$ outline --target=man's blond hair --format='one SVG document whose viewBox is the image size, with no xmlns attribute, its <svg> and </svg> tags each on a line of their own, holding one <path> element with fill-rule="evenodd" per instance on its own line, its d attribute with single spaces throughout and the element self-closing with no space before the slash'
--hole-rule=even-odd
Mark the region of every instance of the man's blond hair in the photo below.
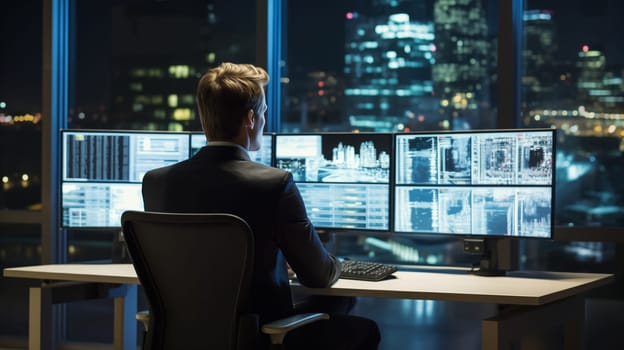
<svg viewBox="0 0 624 350">
<path fill-rule="evenodd" d="M 268 74 L 263 68 L 248 64 L 238 64 L 226 62 L 216 67 L 211 69 L 203 75 L 198 84 L 197 93 L 197 105 L 203 130 L 209 140 L 231 140 L 237 136 L 244 118 L 252 108 L 257 116 L 263 103 L 263 88 L 268 84 L 269 78 Z"/>
</svg>

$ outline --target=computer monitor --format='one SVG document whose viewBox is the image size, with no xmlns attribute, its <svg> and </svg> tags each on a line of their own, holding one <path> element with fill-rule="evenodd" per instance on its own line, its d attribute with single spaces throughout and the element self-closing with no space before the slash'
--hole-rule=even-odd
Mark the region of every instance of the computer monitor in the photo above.
<svg viewBox="0 0 624 350">
<path fill-rule="evenodd" d="M 318 229 L 339 230 L 361 230 L 390 232 L 390 193 L 392 142 L 392 134 L 378 133 L 319 133 L 317 134 L 276 134 L 275 139 L 275 166 L 291 172 L 303 198 L 310 220 Z"/>
<path fill-rule="evenodd" d="M 62 158 L 62 175 L 61 192 L 62 224 L 63 228 L 116 228 L 120 226 L 121 213 L 126 210 L 143 210 L 141 191 L 142 178 L 147 171 L 181 161 L 189 157 L 189 134 L 169 132 L 142 132 L 99 130 L 61 130 Z"/>
<path fill-rule="evenodd" d="M 264 164 L 268 166 L 273 166 L 273 134 L 269 133 L 265 133 L 263 136 L 263 142 L 260 150 L 256 151 L 248 151 L 251 160 Z M 190 154 L 193 155 L 197 153 L 201 148 L 207 145 L 207 141 L 206 136 L 202 133 L 194 132 L 191 133 Z"/>
<path fill-rule="evenodd" d="M 395 134 L 395 160 L 396 164 L 394 216 L 394 232 L 406 234 L 462 235 L 469 237 L 482 237 L 552 238 L 553 229 L 554 205 L 555 129 L 517 129 L 512 130 L 450 131 Z"/>
</svg>

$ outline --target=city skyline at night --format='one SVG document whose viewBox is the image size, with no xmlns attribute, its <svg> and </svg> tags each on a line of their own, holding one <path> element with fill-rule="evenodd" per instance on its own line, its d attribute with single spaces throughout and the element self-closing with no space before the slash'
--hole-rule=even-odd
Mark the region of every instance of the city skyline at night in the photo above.
<svg viewBox="0 0 624 350">
<path fill-rule="evenodd" d="M 461 6 L 455 0 L 401 1 L 376 0 L 368 2 L 341 2 L 321 1 L 315 9 L 302 2 L 288 2 L 284 18 L 282 76 L 273 78 L 271 84 L 281 84 L 281 132 L 330 131 L 393 131 L 496 128 L 496 70 L 497 10 L 495 2 L 473 0 Z M 175 130 L 200 130 L 194 97 L 197 80 L 204 70 L 224 60 L 253 61 L 255 56 L 255 5 L 250 1 L 237 12 L 229 10 L 221 1 L 187 0 L 181 2 L 140 0 L 129 4 L 122 2 L 91 4 L 79 2 L 75 27 L 68 124 L 72 128 Z M 562 3 L 528 0 L 523 19 L 524 46 L 522 52 L 522 98 L 520 127 L 557 127 L 562 133 L 560 155 L 583 171 L 559 176 L 560 187 L 579 182 L 588 191 L 565 190 L 564 199 L 573 191 L 590 207 L 603 204 L 624 213 L 622 196 L 605 196 L 606 192 L 621 188 L 616 179 L 622 170 L 614 166 L 624 150 L 624 69 L 624 56 L 613 32 L 622 3 L 605 0 L 590 8 L 580 0 Z M 6 142 L 17 142 L 15 128 L 37 136 L 46 117 L 40 113 L 40 64 L 36 48 L 27 58 L 33 68 L 15 75 L 15 54 L 3 58 L 0 86 L 0 129 Z M 29 183 L 34 183 L 40 167 L 17 160 L 32 158 L 16 152 L 7 155 L 1 169 L 6 188 L 19 189 L 23 175 L 29 175 Z M 17 78 L 30 83 L 30 92 L 12 88 Z M 16 41 L 8 41 L 9 52 L 24 52 Z M 589 221 L 575 214 L 565 221 Z M 28 147 L 28 154 L 36 153 L 38 141 Z M 300 12 L 309 12 L 310 16 L 294 22 Z M 589 139 L 598 140 L 602 146 L 591 148 Z M 41 33 L 35 31 L 24 33 L 36 39 Z M 235 29 L 227 24 L 246 22 Z M 5 26 L 14 23 L 3 15 Z M 31 5 L 20 10 L 34 11 Z M 467 27 L 463 21 L 474 18 Z"/>
<path fill-rule="evenodd" d="M 210 65 L 210 59 L 213 63 L 225 54 L 212 53 L 215 56 L 204 56 L 198 55 L 196 60 L 207 60 L 204 66 L 198 63 L 186 62 L 181 62 L 177 60 L 167 62 L 165 57 L 161 58 L 161 63 L 151 64 L 147 62 L 140 63 L 130 61 L 126 62 L 115 59 L 119 64 L 116 70 L 118 77 L 113 80 L 118 82 L 113 85 L 113 90 L 111 90 L 111 85 L 104 84 L 104 87 L 108 86 L 108 93 L 99 93 L 96 91 L 103 91 L 100 87 L 94 86 L 95 95 L 105 96 L 109 95 L 108 101 L 99 101 L 95 103 L 91 102 L 90 109 L 82 112 L 81 115 L 75 107 L 70 109 L 70 113 L 77 113 L 72 117 L 70 116 L 72 122 L 76 123 L 79 125 L 84 124 L 89 127 L 88 121 L 91 119 L 92 124 L 106 126 L 106 120 L 102 121 L 102 114 L 106 114 L 109 118 L 117 111 L 123 114 L 136 115 L 141 115 L 141 112 L 146 112 L 154 121 L 163 120 L 168 120 L 174 122 L 182 123 L 182 127 L 198 128 L 193 102 L 196 76 L 200 75 L 203 70 Z M 142 10 L 140 6 L 135 5 L 131 13 L 128 8 L 124 11 L 115 11 L 111 12 L 111 17 L 102 16 L 114 22 L 116 17 L 124 18 L 121 14 L 125 14 L 126 21 L 138 21 L 139 25 L 159 19 L 156 15 L 163 15 L 156 10 L 159 5 L 146 6 L 143 10 L 147 13 L 143 15 L 140 14 Z M 5 115 L 36 114 L 39 110 L 33 110 L 33 107 L 24 107 L 25 105 L 36 106 L 40 106 L 40 101 L 35 98 L 28 103 L 14 102 L 19 100 L 10 96 L 8 88 L 3 88 L 7 97 L 1 98 L 6 106 L 3 110 Z M 199 27 L 204 26 L 209 27 L 217 18 L 221 22 L 225 22 L 227 19 L 218 13 L 221 9 L 206 5 L 205 9 L 198 7 L 206 16 L 199 16 L 195 13 L 193 17 L 197 22 Z M 614 49 L 604 50 L 600 50 L 601 47 L 610 49 L 611 45 L 601 44 L 593 45 L 593 41 L 587 40 L 587 45 L 592 51 L 599 50 L 605 58 L 607 66 L 617 67 L 621 62 L 621 58 L 622 54 L 614 54 Z M 437 34 L 438 38 L 433 40 L 431 44 L 437 51 L 436 56 L 428 60 L 433 60 L 437 63 L 440 63 L 440 56 L 444 53 L 439 52 L 444 46 L 442 35 Z M 576 51 L 572 53 L 568 53 L 567 60 L 560 62 L 564 64 L 578 65 L 574 61 L 579 60 L 578 55 L 583 46 L 577 46 Z M 549 13 L 551 17 L 550 21 L 554 23 L 555 28 L 550 30 L 554 31 L 562 26 L 555 23 L 558 18 L 558 12 L 545 9 Z M 343 108 L 347 109 L 336 123 L 344 123 L 350 113 L 347 112 L 354 104 L 343 104 Z M 353 90 L 347 86 L 344 85 L 349 78 L 348 64 L 345 68 L 345 78 L 338 76 L 333 79 L 342 80 L 345 91 Z M 435 1 L 428 5 L 422 7 L 428 10 L 427 6 L 435 6 L 436 9 L 443 6 L 449 6 L 454 2 Z M 306 84 L 304 79 L 298 80 L 294 78 L 298 75 L 294 73 L 287 77 L 291 85 Z M 350 20 L 346 18 L 349 13 L 358 13 L 356 12 L 346 12 L 342 13 L 342 31 L 347 26 L 349 22 L 356 19 L 351 18 Z M 149 72 L 158 73 L 156 76 L 164 77 L 162 81 L 155 79 L 141 81 L 141 74 L 145 77 L 149 77 Z M 119 49 L 130 51 L 132 46 L 127 44 L 116 44 L 110 48 L 114 50 Z M 452 97 L 457 94 L 451 92 L 453 95 L 450 99 L 447 97 L 441 100 L 435 100 L 431 103 L 437 106 L 441 103 L 453 103 Z M 559 49 L 549 55 L 552 57 L 562 57 L 565 45 L 559 44 Z M 611 72 L 611 82 L 621 79 L 621 72 L 615 69 Z M 475 95 L 475 88 L 467 86 L 463 88 L 460 87 L 454 90 L 465 90 L 464 94 L 466 93 Z M 335 68 L 339 69 L 343 64 L 347 63 L 346 57 L 348 57 L 348 48 L 345 48 L 345 54 L 341 58 L 342 62 Z M 487 30 L 484 26 L 487 26 L 486 22 L 481 22 L 484 24 L 474 24 L 480 26 L 473 30 L 477 32 Z M 397 14 L 387 10 L 378 12 L 384 13 L 386 24 L 388 23 L 388 16 Z M 440 84 L 432 78 L 424 78 L 419 81 L 427 85 L 430 80 L 435 84 Z M 433 22 L 432 16 L 429 22 L 434 28 L 444 26 L 443 22 L 437 24 Z M 162 86 L 167 86 L 168 85 L 171 92 L 163 94 L 159 89 L 162 90 Z M 179 16 L 190 16 L 188 12 L 178 11 L 182 14 L 175 14 L 180 18 L 185 18 Z M 348 47 L 350 42 L 346 36 L 343 40 L 343 46 Z M 93 49 L 80 50 L 79 58 L 86 54 L 81 51 L 93 52 Z M 374 54 L 376 55 L 382 53 L 388 55 L 388 50 L 379 49 L 379 53 Z M 556 39 L 563 42 L 564 36 L 557 34 Z M 480 47 L 487 48 L 489 44 L 485 43 L 483 45 L 477 46 L 473 45 L 473 47 Z M 484 18 L 485 15 L 482 9 L 478 17 Z M 181 69 L 187 72 L 185 76 L 180 76 Z M 596 10 L 595 12 L 606 16 L 609 14 Z M 388 3 L 379 1 L 376 6 L 380 6 Z M 430 69 L 436 70 L 436 64 L 431 64 Z M 552 109 L 560 109 L 560 106 L 548 106 Z M 421 117 L 422 113 L 417 113 L 411 117 Z M 426 16 L 421 14 L 419 21 L 423 21 Z M 431 88 L 425 87 L 421 91 L 428 92 Z M 146 59 L 145 55 L 141 56 L 137 56 L 137 59 Z M 450 78 L 438 78 L 437 81 L 448 80 Z M 113 57 L 124 57 L 117 54 L 113 52 Z M 86 64 L 81 64 L 79 59 L 78 69 Z M 135 96 L 134 100 L 127 100 L 130 96 Z M 84 89 L 78 89 L 83 95 L 85 94 Z M 385 23 L 373 23 L 374 26 L 381 25 Z M 341 8 L 347 8 L 349 4 L 345 5 L 341 5 Z M 388 103 L 377 103 L 387 107 Z M 86 75 L 78 72 L 77 77 Z M 205 52 L 200 48 L 198 52 L 204 54 Z M 297 66 L 299 62 L 293 62 L 292 65 Z M 21 99 L 24 99 L 27 94 L 22 94 Z M 132 40 L 125 39 L 123 39 L 131 44 Z M 195 122 L 189 123 L 184 121 L 195 120 Z M 465 43 L 462 45 L 470 50 L 470 46 L 467 47 Z M 114 38 L 123 38 L 119 34 Z M 400 74 L 402 80 L 406 74 Z M 181 78 L 187 82 L 178 82 Z M 444 127 L 444 125 L 433 125 L 437 127 Z M 392 115 L 398 115 L 399 113 L 395 111 Z M 408 76 L 413 76 L 413 73 L 407 73 Z M 412 21 L 411 17 L 408 14 L 407 18 Z M 325 72 L 331 72 L 330 67 Z M 308 70 L 307 75 L 314 70 Z M 117 39 L 107 39 L 112 40 L 116 43 Z M 373 40 L 373 42 L 380 42 L 380 40 Z M 190 47 L 197 47 L 197 45 L 190 45 Z M 458 101 L 462 104 L 462 97 Z M 439 88 L 436 90 L 444 90 L 444 88 Z M 106 45 L 101 48 L 106 50 Z M 211 4 L 208 0 L 205 4 Z M 407 2 L 401 2 L 403 6 Z M 475 6 L 480 5 L 476 1 Z M 484 4 L 483 9 L 488 8 Z M 526 26 L 530 29 L 530 23 Z M 366 105 L 366 101 L 360 104 Z M 143 123 L 149 123 L 146 119 Z M 10 73 L 5 76 L 11 77 Z M 413 87 L 407 86 L 408 90 Z M 340 40 L 340 38 L 336 38 L 333 40 Z M 294 72 L 296 69 L 289 69 Z M 117 8 L 122 5 L 117 4 Z M 492 51 L 493 47 L 490 47 L 490 51 Z M 492 52 L 490 52 L 490 57 L 492 57 Z M 318 67 L 314 67 L 318 72 Z M 585 106 L 588 110 L 590 106 Z M 403 114 L 405 114 L 405 110 L 402 110 Z M 127 116 L 125 119 L 132 118 Z M 134 15 L 128 15 L 129 12 Z M 80 20 L 79 24 L 84 22 Z M 289 44 L 286 47 L 293 46 Z M 572 67 L 579 69 L 581 67 Z M 148 30 L 149 26 L 144 29 Z M 534 10 L 526 10 L 529 12 Z M 398 47 L 404 49 L 406 47 Z M 484 49 L 480 49 L 482 53 Z M 141 73 L 142 69 L 145 73 Z M 620 76 L 616 75 L 620 72 Z M 206 30 L 201 31 L 206 33 Z M 214 46 L 219 48 L 219 45 Z M 391 79 L 386 80 L 391 82 Z M 166 108 L 159 107 L 159 105 Z M 408 116 L 410 110 L 408 109 Z M 300 62 L 305 63 L 305 61 Z"/>
</svg>

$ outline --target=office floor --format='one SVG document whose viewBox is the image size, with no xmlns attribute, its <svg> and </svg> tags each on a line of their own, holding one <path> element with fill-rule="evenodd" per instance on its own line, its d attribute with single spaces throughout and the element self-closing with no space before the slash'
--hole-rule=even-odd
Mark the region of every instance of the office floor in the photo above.
<svg viewBox="0 0 624 350">
<path fill-rule="evenodd" d="M 360 298 L 353 312 L 355 314 L 376 320 L 381 330 L 382 340 L 380 350 L 403 349 L 458 349 L 467 350 L 480 348 L 480 319 L 487 317 L 495 313 L 495 306 L 469 303 L 442 302 L 427 300 L 367 299 L 369 298 Z"/>
<path fill-rule="evenodd" d="M 494 314 L 496 310 L 494 305 L 484 304 L 414 300 L 360 298 L 353 311 L 354 314 L 375 319 L 379 325 L 383 336 L 380 350 L 410 349 L 441 350 L 478 350 L 481 346 L 481 320 Z M 624 337 L 621 333 L 624 328 L 624 299 L 589 297 L 586 304 L 585 341 L 584 350 L 624 350 Z M 75 342 L 94 341 L 106 343 L 112 341 L 112 304 L 108 301 L 90 301 L 77 303 L 80 307 L 70 307 L 67 312 L 70 319 L 68 327 L 69 338 Z M 546 350 L 559 350 L 563 347 L 551 346 Z M 22 324 L 27 320 L 12 320 Z M 85 350 L 93 350 L 93 347 L 84 347 Z M 1 347 L 0 350 L 15 350 Z M 72 346 L 73 350 L 81 347 Z"/>
<path fill-rule="evenodd" d="M 416 300 L 373 299 L 361 298 L 352 313 L 375 319 L 380 327 L 382 335 L 380 350 L 408 349 L 445 350 L 476 350 L 481 348 L 481 319 L 493 315 L 496 310 L 494 305 Z M 624 349 L 624 338 L 621 333 L 624 328 L 624 300 L 589 298 L 586 305 L 585 342 L 583 349 L 618 350 Z M 563 344 L 549 344 L 548 350 L 563 349 Z"/>
</svg>

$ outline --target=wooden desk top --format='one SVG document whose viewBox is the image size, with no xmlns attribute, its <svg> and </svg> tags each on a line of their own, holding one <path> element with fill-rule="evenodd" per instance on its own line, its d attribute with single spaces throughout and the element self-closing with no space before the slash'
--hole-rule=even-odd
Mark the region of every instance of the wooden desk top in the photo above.
<svg viewBox="0 0 624 350">
<path fill-rule="evenodd" d="M 41 265 L 7 268 L 4 269 L 4 277 L 10 277 L 36 279 L 50 281 L 65 281 L 88 282 L 102 283 L 125 284 L 140 284 L 134 268 L 132 264 L 51 264 L 49 265 Z"/>
<path fill-rule="evenodd" d="M 487 277 L 469 274 L 464 271 L 441 272 L 433 269 L 429 271 L 399 271 L 394 274 L 394 278 L 378 282 L 372 282 L 342 279 L 330 288 L 307 288 L 293 282 L 293 288 L 297 288 L 311 294 L 412 299 L 421 299 L 520 305 L 541 305 L 585 292 L 612 282 L 615 277 L 611 274 L 518 271 L 510 272 L 507 276 Z M 4 277 L 28 278 L 49 281 L 68 281 L 125 284 L 140 284 L 132 264 L 54 264 L 46 265 L 4 268 Z"/>
<path fill-rule="evenodd" d="M 394 278 L 378 282 L 371 282 L 345 279 L 341 279 L 330 288 L 308 288 L 293 282 L 293 288 L 298 288 L 306 293 L 322 295 L 332 295 L 410 299 L 420 299 L 520 305 L 541 305 L 582 293 L 610 283 L 614 280 L 614 276 L 610 274 L 517 271 L 511 272 L 506 276 L 477 276 L 464 271 L 446 272 L 433 271 L 429 272 L 415 271 L 399 271 L 394 273 Z"/>
</svg>

